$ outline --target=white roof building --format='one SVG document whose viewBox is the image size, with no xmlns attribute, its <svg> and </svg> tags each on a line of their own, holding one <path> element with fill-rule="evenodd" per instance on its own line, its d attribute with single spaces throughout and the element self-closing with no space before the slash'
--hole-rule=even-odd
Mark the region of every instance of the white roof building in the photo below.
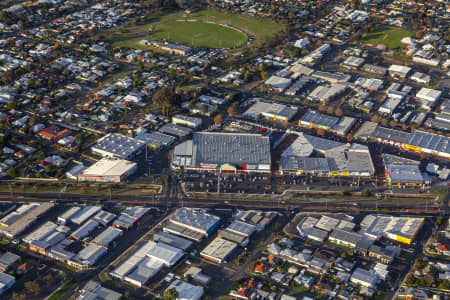
<svg viewBox="0 0 450 300">
<path fill-rule="evenodd" d="M 200 254 L 203 257 L 210 260 L 215 262 L 220 263 L 224 262 L 230 254 L 234 251 L 237 246 L 237 244 L 233 242 L 220 238 L 215 238 L 211 243 L 206 246 Z"/>
<path fill-rule="evenodd" d="M 406 78 L 411 71 L 412 69 L 409 67 L 393 64 L 388 69 L 390 75 L 394 77 Z"/>
<path fill-rule="evenodd" d="M 137 168 L 137 163 L 126 160 L 106 158 L 100 160 L 77 175 L 77 179 L 80 181 L 91 181 L 114 182 L 120 182 L 125 180 L 135 172 Z"/>
<path fill-rule="evenodd" d="M 439 99 L 443 92 L 436 90 L 423 87 L 419 91 L 416 95 L 416 97 L 420 100 L 431 102 L 433 103 Z"/>
<path fill-rule="evenodd" d="M 176 248 L 160 242 L 156 243 L 152 242 L 153 243 L 153 247 L 148 251 L 147 256 L 151 258 L 161 262 L 164 266 L 170 267 L 174 265 L 176 263 L 183 257 L 184 253 L 181 249 Z"/>
<path fill-rule="evenodd" d="M 11 275 L 1 272 L 0 273 L 0 294 L 1 294 L 14 285 L 16 281 L 15 282 L 15 277 L 11 276 Z"/>
<path fill-rule="evenodd" d="M 184 281 L 180 280 L 176 279 L 178 280 L 173 281 L 167 289 L 174 289 L 177 291 L 178 297 L 177 295 L 177 300 L 200 300 L 203 295 L 204 291 L 203 287 L 194 285 Z"/>
</svg>

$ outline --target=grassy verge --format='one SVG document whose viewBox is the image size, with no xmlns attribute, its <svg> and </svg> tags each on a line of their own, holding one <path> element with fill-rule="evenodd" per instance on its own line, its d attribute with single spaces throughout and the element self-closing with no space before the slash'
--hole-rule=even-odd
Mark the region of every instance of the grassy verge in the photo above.
<svg viewBox="0 0 450 300">
<path fill-rule="evenodd" d="M 62 298 L 66 293 L 74 288 L 76 284 L 76 280 L 74 279 L 72 279 L 72 280 L 64 285 L 56 292 L 47 299 L 50 300 L 58 300 Z"/>
</svg>

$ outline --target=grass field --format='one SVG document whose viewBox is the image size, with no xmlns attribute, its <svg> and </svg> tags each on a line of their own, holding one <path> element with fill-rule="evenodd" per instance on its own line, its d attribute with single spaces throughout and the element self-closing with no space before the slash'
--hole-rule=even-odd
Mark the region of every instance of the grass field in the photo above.
<svg viewBox="0 0 450 300">
<path fill-rule="evenodd" d="M 377 26 L 373 31 L 369 33 L 363 34 L 361 38 L 358 42 L 361 44 L 371 44 L 375 46 L 379 44 L 384 44 L 387 48 L 392 49 L 399 49 L 404 48 L 407 46 L 400 41 L 405 37 L 413 37 L 414 33 L 410 31 L 402 29 L 385 26 Z"/>
<path fill-rule="evenodd" d="M 224 13 L 217 10 L 205 9 L 187 15 L 182 12 L 178 12 L 165 15 L 158 14 L 153 17 L 145 24 L 133 24 L 120 29 L 106 37 L 113 47 L 125 47 L 134 48 L 145 49 L 149 48 L 138 43 L 141 39 L 149 40 L 153 39 L 173 42 L 192 46 L 192 41 L 196 47 L 224 48 L 234 47 L 243 45 L 247 42 L 247 38 L 246 34 L 250 35 L 257 39 L 262 39 L 272 35 L 278 32 L 282 29 L 282 25 L 258 18 L 246 17 L 234 14 Z M 237 29 L 229 28 L 220 25 L 229 25 Z M 150 29 L 154 30 L 153 34 L 150 33 Z"/>
<path fill-rule="evenodd" d="M 246 34 L 238 30 L 213 23 L 209 23 L 197 21 L 190 22 L 188 21 L 170 21 L 168 22 L 161 23 L 155 26 L 155 32 L 148 38 L 152 40 L 160 40 L 167 41 L 198 47 L 221 48 L 229 48 L 242 46 L 246 43 L 248 39 Z"/>
</svg>

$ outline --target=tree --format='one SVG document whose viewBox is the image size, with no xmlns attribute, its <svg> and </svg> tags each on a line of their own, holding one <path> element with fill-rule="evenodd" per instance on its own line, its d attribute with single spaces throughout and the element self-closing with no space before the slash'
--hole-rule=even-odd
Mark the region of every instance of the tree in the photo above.
<svg viewBox="0 0 450 300">
<path fill-rule="evenodd" d="M 441 282 L 438 287 L 439 289 L 450 290 L 450 282 L 449 280 L 445 280 Z"/>
<path fill-rule="evenodd" d="M 346 139 L 347 137 L 347 142 L 352 142 L 354 137 L 353 136 L 350 132 L 348 135 L 347 133 Z"/>
<path fill-rule="evenodd" d="M 221 114 L 217 114 L 214 118 L 214 123 L 218 126 L 219 126 L 223 123 L 224 119 L 222 114 L 220 113 Z"/>
<path fill-rule="evenodd" d="M 19 293 L 15 293 L 15 291 L 12 295 L 12 300 L 25 300 L 28 298 L 25 294 Z"/>
<path fill-rule="evenodd" d="M 15 178 L 17 175 L 16 169 L 12 167 L 7 171 L 7 175 L 12 178 Z"/>
<path fill-rule="evenodd" d="M 165 290 L 163 297 L 164 297 L 164 300 L 176 300 L 178 296 L 178 293 L 176 289 L 174 288 L 169 289 Z"/>
<path fill-rule="evenodd" d="M 325 130 L 322 128 L 318 128 L 317 130 L 317 134 L 320 136 L 324 136 L 325 134 Z"/>
<path fill-rule="evenodd" d="M 200 112 L 203 114 L 207 114 L 208 110 L 208 109 L 207 105 L 203 103 L 203 105 L 202 103 L 199 107 Z"/>
<path fill-rule="evenodd" d="M 338 117 L 342 117 L 344 114 L 342 108 L 338 107 L 335 111 L 335 115 Z"/>
<path fill-rule="evenodd" d="M 370 197 L 371 195 L 371 191 L 366 189 L 367 190 L 363 190 L 362 192 L 362 196 L 366 197 Z"/>
<path fill-rule="evenodd" d="M 227 112 L 230 116 L 232 116 L 236 114 L 238 109 L 238 104 L 239 106 L 238 102 L 234 102 L 228 107 Z"/>
<path fill-rule="evenodd" d="M 152 98 L 153 103 L 154 103 L 161 106 L 164 104 L 162 103 L 168 103 L 172 106 L 173 105 L 178 105 L 180 100 L 178 95 L 176 94 L 174 89 L 169 87 L 163 87 L 154 94 Z"/>
<path fill-rule="evenodd" d="M 427 154 L 424 152 L 420 152 L 420 154 L 419 155 L 421 160 L 425 160 L 427 158 Z"/>
<path fill-rule="evenodd" d="M 130 290 L 126 290 L 124 293 L 124 295 L 123 295 L 125 299 L 131 299 L 131 294 Z"/>
<path fill-rule="evenodd" d="M 441 226 L 445 220 L 445 218 L 443 216 L 439 216 L 436 221 L 436 224 L 439 226 Z"/>
<path fill-rule="evenodd" d="M 335 110 L 333 106 L 329 106 L 327 109 L 327 113 L 330 115 L 333 115 Z"/>
<path fill-rule="evenodd" d="M 378 116 L 374 115 L 371 119 L 372 122 L 375 123 L 379 123 L 380 119 Z"/>
<path fill-rule="evenodd" d="M 261 75 L 260 75 L 262 80 L 267 80 L 269 76 L 268 72 L 263 71 L 262 73 L 261 71 Z"/>
<path fill-rule="evenodd" d="M 40 285 L 35 281 L 27 281 L 29 282 L 25 282 L 24 286 L 28 292 L 36 297 L 40 294 L 41 290 Z"/>
</svg>

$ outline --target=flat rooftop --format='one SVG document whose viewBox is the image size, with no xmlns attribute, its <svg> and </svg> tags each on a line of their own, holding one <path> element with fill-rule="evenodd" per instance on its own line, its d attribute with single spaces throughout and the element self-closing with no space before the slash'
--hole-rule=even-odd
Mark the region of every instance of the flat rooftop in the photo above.
<svg viewBox="0 0 450 300">
<path fill-rule="evenodd" d="M 0 220 L 0 231 L 9 236 L 13 237 L 19 234 L 24 230 L 40 216 L 49 210 L 53 207 L 53 203 L 33 203 L 29 204 L 23 205 L 16 210 L 6 216 Z"/>
<path fill-rule="evenodd" d="M 170 221 L 180 226 L 188 227 L 188 228 L 196 230 L 207 235 L 216 227 L 220 221 L 220 218 L 214 215 L 208 213 L 204 210 L 196 210 L 188 208 L 180 208 L 170 219 Z"/>
<path fill-rule="evenodd" d="M 252 105 L 244 114 L 251 117 L 257 117 L 261 114 L 265 114 L 271 116 L 278 116 L 286 118 L 289 120 L 297 113 L 297 108 L 293 108 L 289 106 L 277 103 L 270 103 L 268 102 L 258 101 Z"/>
<path fill-rule="evenodd" d="M 205 247 L 201 253 L 201 255 L 202 255 L 221 261 L 225 260 L 234 250 L 237 246 L 237 244 L 233 242 L 220 238 L 215 238 L 212 242 Z"/>
<path fill-rule="evenodd" d="M 96 144 L 91 149 L 95 151 L 100 151 L 108 153 L 106 156 L 110 155 L 115 156 L 126 159 L 127 158 L 134 155 L 138 151 L 146 145 L 143 142 L 127 136 L 121 134 L 115 133 L 111 133 L 98 140 Z"/>
<path fill-rule="evenodd" d="M 264 136 L 257 134 L 233 133 L 223 133 L 199 132 L 194 134 L 193 141 L 193 165 L 208 164 L 223 164 L 227 163 L 240 165 L 247 164 L 260 164 L 269 165 L 271 164 L 270 141 L 269 137 Z"/>
<path fill-rule="evenodd" d="M 120 176 L 137 166 L 136 162 L 132 162 L 127 160 L 104 158 L 94 164 L 83 171 L 79 176 L 90 176 L 88 175 L 96 176 L 94 175 L 101 176 Z"/>
</svg>

